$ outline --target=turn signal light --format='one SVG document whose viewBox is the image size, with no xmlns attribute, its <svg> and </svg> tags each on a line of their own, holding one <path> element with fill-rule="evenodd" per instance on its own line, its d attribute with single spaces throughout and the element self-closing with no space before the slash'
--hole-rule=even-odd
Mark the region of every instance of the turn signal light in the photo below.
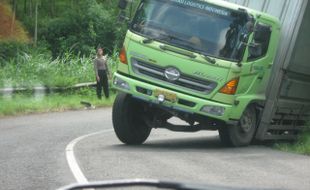
<svg viewBox="0 0 310 190">
<path fill-rule="evenodd" d="M 127 61 L 126 51 L 124 47 L 123 47 L 120 52 L 119 55 L 120 62 L 122 62 L 124 64 L 128 64 Z"/>
<path fill-rule="evenodd" d="M 222 88 L 221 89 L 219 92 L 224 94 L 233 95 L 236 93 L 239 82 L 239 78 L 235 78 L 237 79 L 234 79 L 230 81 Z"/>
</svg>

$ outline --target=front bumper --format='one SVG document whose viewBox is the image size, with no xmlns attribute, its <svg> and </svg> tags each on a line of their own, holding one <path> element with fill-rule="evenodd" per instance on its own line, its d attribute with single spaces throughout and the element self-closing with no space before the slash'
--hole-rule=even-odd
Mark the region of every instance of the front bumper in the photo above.
<svg viewBox="0 0 310 190">
<path fill-rule="evenodd" d="M 223 121 L 227 123 L 234 123 L 234 121 L 230 120 L 230 115 L 233 109 L 233 106 L 199 98 L 195 97 L 182 93 L 163 88 L 161 87 L 131 78 L 118 73 L 115 73 L 113 77 L 113 88 L 120 91 L 130 94 L 134 97 L 154 104 L 159 104 L 168 108 L 175 110 L 189 113 L 194 114 L 198 114 Z M 166 101 L 162 102 L 153 94 L 154 90 L 163 90 L 172 93 L 176 94 L 178 101 L 174 102 Z M 212 114 L 202 111 L 205 106 L 208 106 L 218 108 L 222 108 L 222 114 Z"/>
</svg>

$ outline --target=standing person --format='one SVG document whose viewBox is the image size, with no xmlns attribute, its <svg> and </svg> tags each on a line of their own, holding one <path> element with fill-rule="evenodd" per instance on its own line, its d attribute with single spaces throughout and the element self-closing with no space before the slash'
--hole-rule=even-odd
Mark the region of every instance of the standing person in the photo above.
<svg viewBox="0 0 310 190">
<path fill-rule="evenodd" d="M 103 48 L 98 48 L 97 51 L 97 56 L 94 60 L 94 70 L 96 75 L 97 87 L 97 95 L 98 99 L 102 99 L 102 87 L 106 98 L 109 98 L 109 91 L 108 78 L 109 72 L 107 64 L 107 55 L 104 56 L 104 52 Z"/>
</svg>

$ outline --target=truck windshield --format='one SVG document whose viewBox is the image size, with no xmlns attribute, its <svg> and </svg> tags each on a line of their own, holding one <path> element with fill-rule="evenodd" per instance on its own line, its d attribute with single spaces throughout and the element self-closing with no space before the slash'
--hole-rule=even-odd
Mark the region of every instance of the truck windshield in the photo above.
<svg viewBox="0 0 310 190">
<path fill-rule="evenodd" d="M 205 55 L 227 60 L 236 61 L 241 59 L 243 55 L 244 49 L 240 40 L 241 36 L 248 35 L 248 31 L 249 21 L 247 13 L 228 9 L 197 0 L 143 0 L 139 6 L 136 14 L 131 25 L 131 31 L 139 34 L 147 38 L 156 40 L 181 48 L 196 52 Z"/>
</svg>

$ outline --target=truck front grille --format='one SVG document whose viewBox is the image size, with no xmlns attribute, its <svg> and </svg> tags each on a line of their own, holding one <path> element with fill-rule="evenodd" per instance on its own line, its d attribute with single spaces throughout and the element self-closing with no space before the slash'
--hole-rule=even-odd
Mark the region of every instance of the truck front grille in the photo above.
<svg viewBox="0 0 310 190">
<path fill-rule="evenodd" d="M 203 79 L 198 78 L 187 75 L 183 73 L 182 72 L 178 80 L 174 81 L 170 81 L 166 78 L 164 73 L 166 68 L 164 67 L 160 67 L 160 66 L 144 62 L 134 59 L 132 59 L 132 66 L 133 70 L 136 74 L 145 76 L 149 78 L 159 80 L 166 83 L 175 85 L 184 89 L 188 89 L 193 90 L 197 92 L 205 94 L 209 94 L 216 88 L 217 84 L 217 83 Z"/>
</svg>

